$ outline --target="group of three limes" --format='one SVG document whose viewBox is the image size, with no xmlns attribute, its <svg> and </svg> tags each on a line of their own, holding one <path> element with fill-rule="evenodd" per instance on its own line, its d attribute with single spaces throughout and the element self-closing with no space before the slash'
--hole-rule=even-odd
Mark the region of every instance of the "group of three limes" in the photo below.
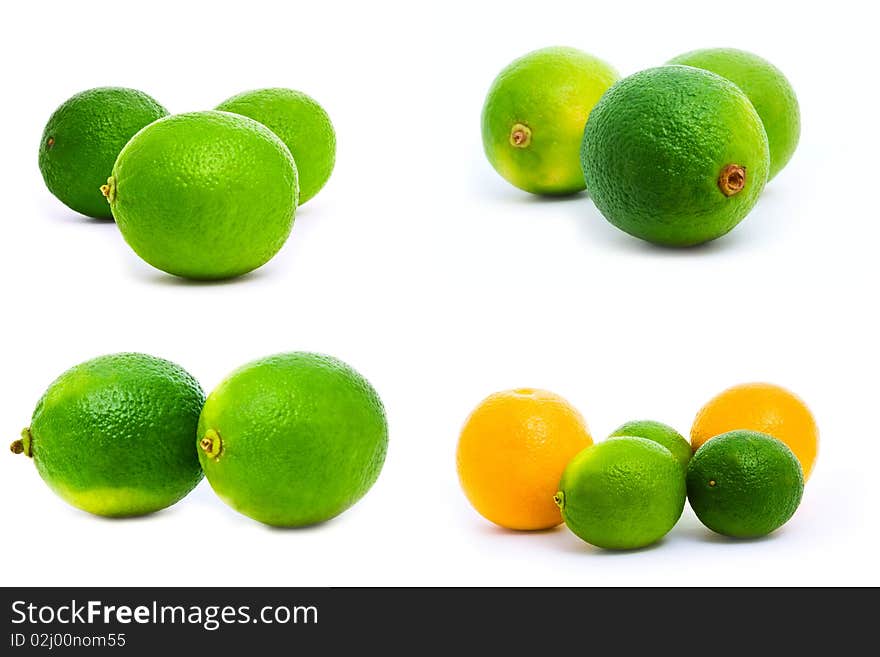
<svg viewBox="0 0 880 657">
<path fill-rule="evenodd" d="M 702 523 L 717 533 L 739 538 L 758 537 L 773 532 L 787 522 L 796 511 L 816 456 L 818 432 L 814 418 L 804 403 L 792 393 L 776 385 L 761 383 L 736 386 L 717 395 L 700 410 L 692 426 L 690 443 L 672 427 L 655 421 L 630 421 L 611 433 L 608 439 L 595 445 L 582 415 L 564 399 L 546 390 L 518 389 L 491 394 L 470 414 L 460 435 L 457 453 L 458 476 L 467 498 L 481 515 L 502 527 L 518 530 L 542 530 L 564 523 L 585 542 L 607 549 L 631 549 L 647 546 L 663 538 L 680 519 L 686 498 Z"/>
<path fill-rule="evenodd" d="M 57 108 L 45 127 L 39 149 L 39 165 L 48 189 L 71 209 L 91 217 L 114 218 L 126 242 L 143 260 L 167 273 L 194 279 L 220 279 L 241 275 L 264 265 L 281 249 L 291 231 L 297 207 L 312 198 L 328 180 L 335 163 L 335 133 L 326 111 L 310 96 L 292 89 L 272 88 L 245 92 L 224 101 L 214 110 L 169 115 L 165 108 L 141 90 L 102 86 L 76 94 Z"/>
<path fill-rule="evenodd" d="M 781 71 L 757 55 L 736 49 L 718 48 L 687 52 L 664 65 L 639 72 L 621 80 L 613 67 L 593 56 L 573 48 L 553 47 L 532 52 L 514 61 L 497 76 L 486 98 L 482 115 L 483 145 L 489 161 L 504 178 L 521 189 L 540 195 L 564 195 L 587 189 L 598 210 L 611 224 L 634 236 L 660 245 L 683 247 L 707 242 L 728 233 L 752 210 L 766 184 L 790 161 L 800 136 L 800 113 L 794 90 Z"/>
</svg>

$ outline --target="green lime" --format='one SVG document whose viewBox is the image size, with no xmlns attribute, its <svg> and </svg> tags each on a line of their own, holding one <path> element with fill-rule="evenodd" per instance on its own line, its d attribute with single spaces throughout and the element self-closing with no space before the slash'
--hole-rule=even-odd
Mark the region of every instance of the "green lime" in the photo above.
<svg viewBox="0 0 880 657">
<path fill-rule="evenodd" d="M 804 479 L 799 461 L 784 443 L 768 435 L 753 431 L 735 430 L 713 438 L 702 445 L 695 453 L 688 467 L 687 478 L 688 499 L 695 513 L 704 525 L 715 532 L 732 537 L 746 538 L 765 536 L 783 525 L 793 516 L 801 501 L 804 485 Z"/>
<path fill-rule="evenodd" d="M 327 113 L 315 100 L 302 92 L 283 88 L 267 88 L 241 93 L 222 102 L 216 109 L 246 116 L 263 124 L 276 134 L 288 147 L 294 158 L 299 176 L 300 191 L 299 205 L 303 205 L 320 191 L 329 178 L 335 165 L 336 141 L 334 129 Z"/>
<path fill-rule="evenodd" d="M 199 422 L 199 457 L 210 484 L 221 499 L 237 511 L 268 525 L 294 527 L 323 522 L 343 512 L 363 497 L 379 476 L 387 449 L 387 424 L 381 399 L 365 379 L 345 363 L 325 355 L 297 352 L 266 357 L 246 365 L 233 372 L 209 395 Z"/>
<path fill-rule="evenodd" d="M 71 368 L 54 381 L 37 404 L 30 426 L 12 446 L 12 451 L 32 457 L 40 475 L 53 491 L 73 506 L 97 515 L 115 517 L 143 515 L 170 506 L 185 496 L 201 480 L 202 472 L 193 443 L 204 395 L 197 381 L 180 367 L 168 361 L 142 354 L 124 353 L 99 357 Z"/>
<path fill-rule="evenodd" d="M 609 437 L 613 438 L 627 436 L 644 438 L 657 443 L 668 449 L 685 470 L 692 455 L 692 449 L 690 443 L 678 432 L 673 428 L 665 424 L 654 421 L 645 420 L 628 422 L 617 428 Z"/>
<path fill-rule="evenodd" d="M 120 153 L 107 184 L 102 188 L 125 240 L 139 256 L 153 266 L 171 274 L 194 279 L 222 279 L 244 274 L 265 264 L 281 249 L 291 230 L 296 207 L 297 173 L 293 159 L 285 144 L 266 127 L 249 118 L 225 112 L 207 111 L 170 116 L 155 122 L 137 134 Z"/>
<path fill-rule="evenodd" d="M 132 136 L 145 126 L 166 115 L 167 111 L 151 97 L 137 90 L 117 87 L 100 87 L 81 92 L 68 99 L 55 110 L 44 129 L 39 150 L 39 167 L 46 185 L 52 194 L 74 211 L 96 218 L 110 218 L 111 212 L 99 189 L 109 175 L 119 153 Z"/>
<path fill-rule="evenodd" d="M 602 95 L 620 77 L 613 68 L 598 58 L 573 48 L 551 47 L 532 52 L 514 61 L 501 72 L 491 86 L 482 111 L 482 135 L 484 150 L 489 161 L 499 174 L 516 187 L 535 194 L 556 195 L 570 194 L 583 190 L 585 186 L 580 164 L 579 152 L 584 126 L 593 107 Z"/>
<path fill-rule="evenodd" d="M 743 91 L 753 104 L 762 121 L 768 137 L 770 160 L 769 180 L 775 177 L 787 164 L 796 150 L 800 134 L 800 115 L 798 101 L 792 86 L 780 70 L 759 56 L 740 50 L 728 48 L 715 48 L 691 51 L 673 59 L 668 63 L 686 65 L 710 71 L 731 81 Z"/>
<path fill-rule="evenodd" d="M 619 82 L 603 96 L 591 114 L 583 135 L 582 160 L 587 188 L 600 212 L 615 226 L 632 235 L 657 244 L 682 247 L 699 244 L 720 237 L 735 227 L 751 211 L 766 183 L 770 164 L 767 139 L 761 120 L 747 97 L 731 82 L 709 72 L 687 66 L 667 66 L 641 71 Z"/>
<path fill-rule="evenodd" d="M 583 540 L 598 547 L 609 549 L 633 549 L 650 545 L 665 536 L 676 523 L 682 512 L 686 496 L 685 481 L 681 466 L 669 450 L 653 441 L 638 437 L 620 437 L 591 446 L 577 454 L 565 469 L 555 498 L 567 526 Z"/>
</svg>

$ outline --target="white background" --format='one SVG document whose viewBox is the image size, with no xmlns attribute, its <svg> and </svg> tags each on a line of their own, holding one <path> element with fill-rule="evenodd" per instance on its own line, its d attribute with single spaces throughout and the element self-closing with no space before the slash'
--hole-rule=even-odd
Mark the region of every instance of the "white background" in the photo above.
<svg viewBox="0 0 880 657">
<path fill-rule="evenodd" d="M 372 381 L 387 405 L 391 431 L 389 455 L 380 481 L 357 506 L 328 524 L 303 530 L 269 529 L 224 507 L 205 482 L 179 505 L 148 518 L 108 521 L 72 509 L 51 493 L 25 458 L 0 453 L 0 582 L 9 585 L 558 585 L 880 584 L 878 564 L 878 375 L 876 285 L 878 271 L 876 25 L 855 3 L 835 2 L 832 9 L 758 2 L 469 2 L 270 3 L 250 2 L 19 3 L 5 10 L 0 47 L 2 71 L 0 270 L 4 338 L 0 344 L 0 435 L 15 440 L 44 388 L 67 367 L 102 353 L 135 349 L 168 358 L 191 370 L 209 391 L 235 366 L 272 352 L 303 349 L 331 353 L 351 363 Z M 632 239 L 607 224 L 585 196 L 553 201 L 530 197 L 499 179 L 482 155 L 478 120 L 485 91 L 501 67 L 528 50 L 555 44 L 579 47 L 606 59 L 626 75 L 696 47 L 733 46 L 761 53 L 785 71 L 799 94 L 804 125 L 798 153 L 741 226 L 717 243 L 686 251 L 661 250 Z M 626 420 L 646 417 L 672 423 L 685 434 L 700 405 L 729 384 L 765 379 L 792 388 L 810 404 L 823 431 L 819 459 L 798 513 L 785 528 L 763 541 L 731 542 L 704 531 L 690 511 L 660 545 L 634 553 L 601 553 L 564 530 L 519 535 L 490 526 L 469 507 L 458 486 L 454 463 L 457 432 L 472 407 L 491 391 L 520 386 L 546 387 L 580 407 L 597 440 Z M 153 270 L 129 251 L 112 223 L 79 218 L 47 193 L 36 166 L 43 124 L 56 106 L 78 90 L 101 85 L 128 85 L 148 92 L 174 112 L 210 108 L 231 94 L 260 86 L 290 86 L 310 93 L 328 109 L 338 132 L 338 165 L 327 187 L 300 211 L 290 240 L 274 261 L 252 275 L 224 284 L 189 284 Z"/>
</svg>

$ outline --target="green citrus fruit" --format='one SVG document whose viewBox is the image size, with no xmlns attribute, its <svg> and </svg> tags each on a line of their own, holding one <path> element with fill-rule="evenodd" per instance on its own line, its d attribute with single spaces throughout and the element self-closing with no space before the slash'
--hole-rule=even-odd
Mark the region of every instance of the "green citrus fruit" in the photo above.
<svg viewBox="0 0 880 657">
<path fill-rule="evenodd" d="M 691 51 L 674 58 L 668 63 L 686 65 L 710 71 L 730 80 L 742 90 L 753 104 L 763 123 L 768 138 L 770 158 L 769 180 L 775 177 L 785 166 L 791 158 L 798 144 L 800 133 L 800 115 L 798 101 L 792 86 L 780 70 L 759 56 L 741 50 L 726 48 L 716 48 Z"/>
<path fill-rule="evenodd" d="M 140 257 L 153 266 L 171 274 L 194 279 L 222 279 L 244 274 L 265 264 L 280 250 L 290 233 L 296 208 L 297 172 L 293 159 L 285 144 L 266 127 L 249 118 L 225 112 L 207 111 L 170 116 L 155 122 L 137 134 L 122 150 L 103 189 L 124 239 Z"/>
<path fill-rule="evenodd" d="M 679 247 L 699 244 L 722 236 L 736 226 L 754 206 L 768 178 L 769 158 L 767 139 L 761 120 L 747 97 L 733 83 L 707 71 L 685 66 L 668 66 L 641 71 L 619 82 L 597 103 L 584 129 L 582 159 L 587 188 L 599 210 L 611 224 L 630 234 L 653 243 Z"/>
<path fill-rule="evenodd" d="M 367 381 L 347 364 L 325 355 L 297 352 L 266 357 L 243 366 L 231 374 L 209 396 L 201 415 L 198 432 L 199 458 L 213 490 L 232 508 L 254 519 L 270 525 L 293 527 L 323 522 L 345 511 L 362 497 L 378 478 L 387 450 L 387 424 L 381 400 Z"/>
<path fill-rule="evenodd" d="M 627 436 L 644 438 L 657 443 L 668 449 L 685 470 L 692 455 L 692 449 L 690 443 L 678 432 L 673 428 L 660 422 L 644 420 L 628 422 L 616 429 L 609 437 L 613 438 Z"/>
<path fill-rule="evenodd" d="M 300 190 L 299 205 L 304 204 L 318 193 L 328 180 L 335 164 L 336 140 L 334 129 L 327 113 L 313 98 L 299 91 L 281 88 L 267 88 L 241 93 L 222 102 L 216 109 L 246 116 L 265 125 L 287 145 L 295 160 L 299 177 Z"/>
<path fill-rule="evenodd" d="M 514 61 L 501 72 L 491 86 L 482 111 L 482 138 L 486 156 L 499 174 L 516 187 L 535 194 L 560 195 L 581 191 L 585 187 L 579 159 L 579 150 L 584 127 L 591 110 L 602 95 L 620 76 L 613 68 L 596 57 L 572 48 L 552 47 L 532 52 Z"/>
<path fill-rule="evenodd" d="M 12 451 L 32 457 L 40 475 L 53 491 L 73 506 L 97 515 L 115 517 L 143 515 L 170 506 L 185 496 L 201 480 L 202 472 L 193 443 L 204 395 L 197 381 L 180 367 L 168 361 L 142 354 L 124 353 L 99 357 L 71 368 L 52 383 L 36 406 L 30 426 L 12 446 Z"/>
<path fill-rule="evenodd" d="M 39 167 L 46 185 L 53 195 L 74 211 L 96 218 L 111 218 L 110 210 L 99 189 L 110 174 L 118 154 L 133 135 L 145 126 L 166 115 L 167 111 L 151 97 L 137 90 L 117 87 L 101 87 L 77 93 L 57 108 L 50 118 L 43 132 L 39 153 Z"/>
<path fill-rule="evenodd" d="M 638 437 L 619 437 L 587 448 L 574 457 L 563 473 L 556 499 L 567 526 L 583 540 L 598 547 L 609 549 L 634 549 L 649 545 L 661 539 L 677 522 L 682 512 L 686 496 L 685 481 L 681 466 L 669 450 L 653 441 Z"/>
<path fill-rule="evenodd" d="M 800 504 L 804 486 L 804 479 L 799 461 L 784 443 L 766 434 L 744 430 L 735 430 L 716 437 L 703 444 L 694 454 L 687 471 L 688 498 L 692 508 L 702 523 L 711 530 L 724 535 L 741 538 L 760 537 L 775 531 L 791 518 Z"/>
</svg>

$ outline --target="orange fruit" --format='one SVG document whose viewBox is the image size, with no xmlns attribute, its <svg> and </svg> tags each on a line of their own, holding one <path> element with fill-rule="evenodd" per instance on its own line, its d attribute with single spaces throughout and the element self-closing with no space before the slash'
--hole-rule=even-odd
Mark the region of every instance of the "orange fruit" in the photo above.
<svg viewBox="0 0 880 657">
<path fill-rule="evenodd" d="M 475 509 L 488 520 L 508 529 L 523 530 L 537 530 L 555 527 L 562 522 L 562 516 L 554 500 L 562 474 L 570 459 L 593 442 L 582 416 L 563 398 L 549 391 L 532 389 L 517 389 L 494 393 L 481 402 L 468 418 L 460 435 L 457 451 L 457 466 L 460 482 L 466 496 Z"/>
<path fill-rule="evenodd" d="M 748 430 L 769 434 L 786 444 L 800 461 L 805 480 L 809 477 L 816 458 L 818 446 L 818 428 L 811 412 L 802 400 L 793 393 L 779 386 L 767 383 L 748 383 L 731 387 L 713 398 L 697 414 L 691 432 L 691 446 L 695 450 L 712 438 L 732 430 Z"/>
</svg>

